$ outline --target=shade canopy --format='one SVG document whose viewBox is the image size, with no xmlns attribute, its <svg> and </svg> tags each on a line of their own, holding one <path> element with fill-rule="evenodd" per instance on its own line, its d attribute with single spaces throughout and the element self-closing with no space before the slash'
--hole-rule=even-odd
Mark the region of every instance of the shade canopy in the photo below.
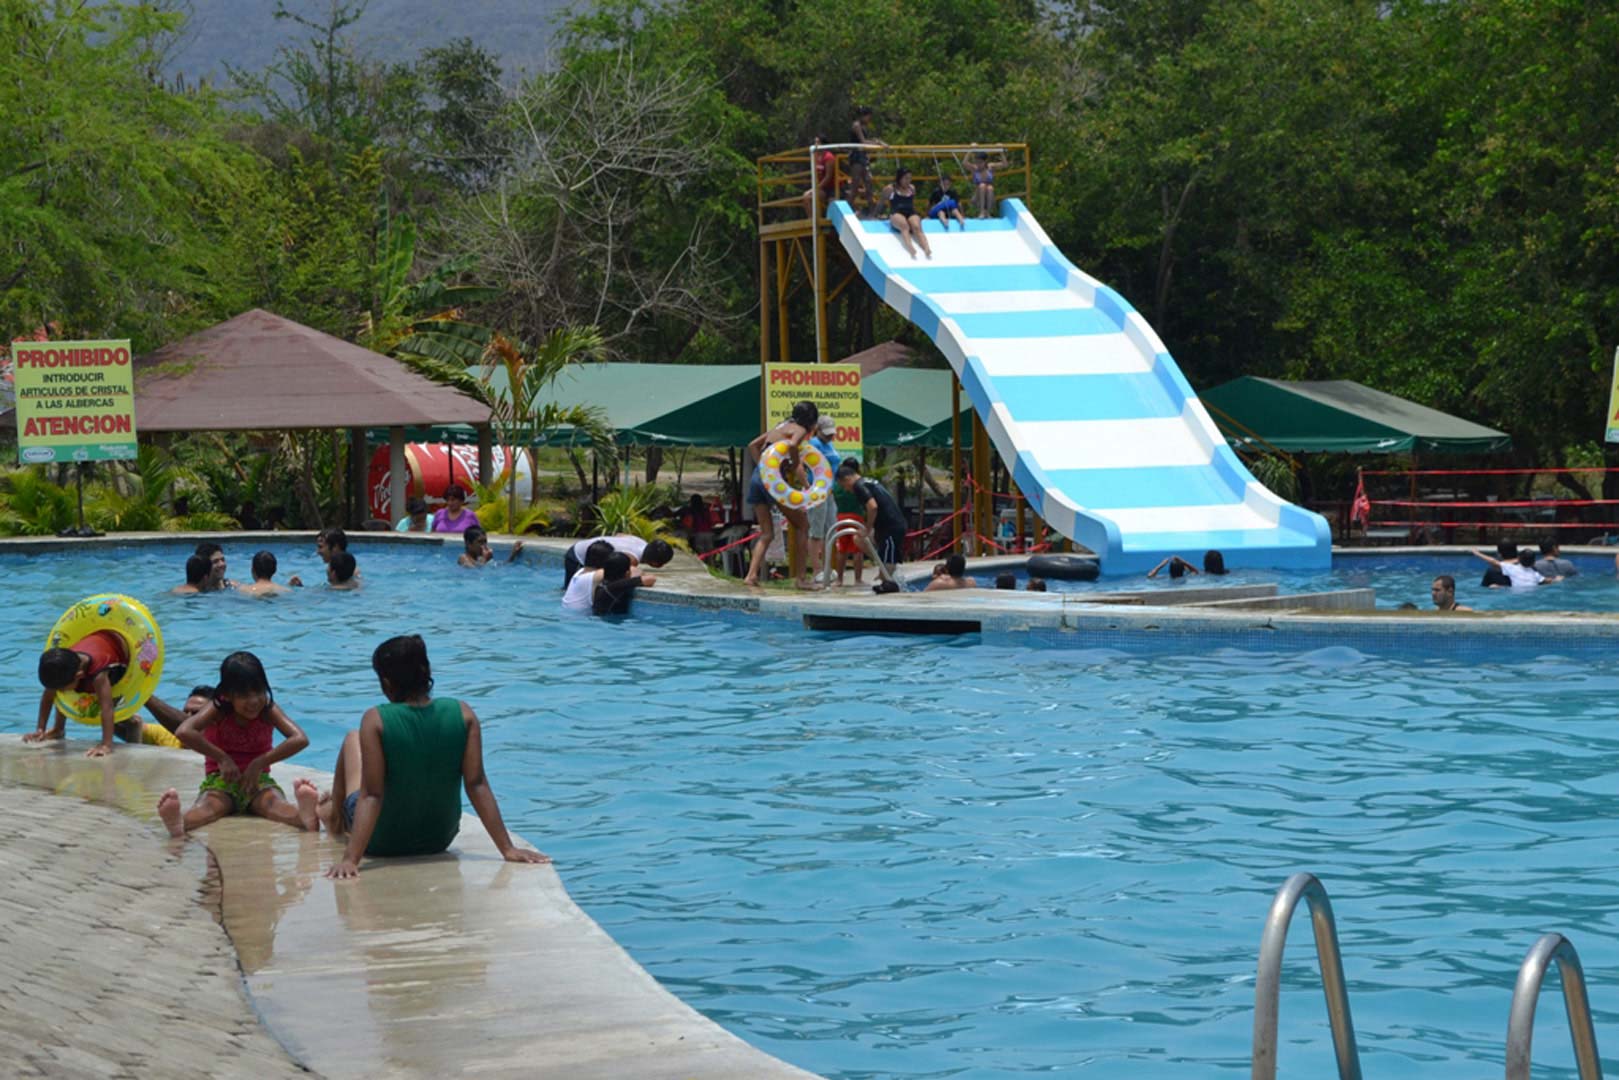
<svg viewBox="0 0 1619 1080">
<path fill-rule="evenodd" d="M 135 426 L 142 432 L 412 427 L 439 424 L 481 425 L 489 422 L 490 410 L 482 403 L 412 372 L 397 361 L 257 308 L 135 359 Z"/>
<path fill-rule="evenodd" d="M 704 365 L 603 363 L 578 365 L 558 378 L 536 405 L 587 406 L 602 409 L 619 445 L 645 446 L 744 447 L 760 433 L 760 371 L 756 365 Z M 950 372 L 942 370 L 890 368 L 862 379 L 865 403 L 864 444 L 871 446 L 912 446 L 945 447 L 950 446 Z M 462 425 L 433 425 L 410 429 L 411 437 L 420 441 L 465 442 L 472 437 L 471 429 Z M 572 430 L 565 427 L 544 433 L 541 445 L 569 445 L 575 440 Z M 497 368 L 489 382 L 497 394 L 505 392 L 504 372 Z M 970 443 L 971 424 L 963 423 L 963 441 Z"/>
<path fill-rule="evenodd" d="M 1201 399 L 1232 444 L 1257 449 L 1270 447 L 1289 452 L 1337 452 L 1366 454 L 1421 453 L 1478 454 L 1510 449 L 1510 435 L 1348 380 L 1291 382 L 1249 376 L 1237 378 L 1202 394 Z"/>
</svg>

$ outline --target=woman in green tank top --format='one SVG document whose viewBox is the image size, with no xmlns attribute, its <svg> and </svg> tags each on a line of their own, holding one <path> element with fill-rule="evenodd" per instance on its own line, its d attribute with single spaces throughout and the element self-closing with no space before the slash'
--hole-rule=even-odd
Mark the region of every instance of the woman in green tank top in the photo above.
<svg viewBox="0 0 1619 1080">
<path fill-rule="evenodd" d="M 462 786 L 491 839 L 507 862 L 548 863 L 544 854 L 515 846 L 506 828 L 484 771 L 479 721 L 470 706 L 453 698 L 432 698 L 433 679 L 423 638 L 414 635 L 388 639 L 373 652 L 372 664 L 388 702 L 365 712 L 358 731 L 347 734 L 335 765 L 333 790 L 321 801 L 321 813 L 331 836 L 349 835 L 345 856 L 328 871 L 329 878 L 355 878 L 361 856 L 398 856 L 436 854 L 447 849 L 460 828 Z"/>
</svg>

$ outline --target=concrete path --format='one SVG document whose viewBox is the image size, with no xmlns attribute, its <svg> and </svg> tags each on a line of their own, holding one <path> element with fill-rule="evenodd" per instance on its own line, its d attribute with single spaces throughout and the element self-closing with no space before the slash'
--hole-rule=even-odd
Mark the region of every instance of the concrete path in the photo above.
<svg viewBox="0 0 1619 1080">
<path fill-rule="evenodd" d="M 209 871 L 204 848 L 191 843 L 172 851 L 144 825 L 112 809 L 20 788 L 0 788 L 0 972 L 0 1060 L 6 1077 L 105 1078 L 192 1080 L 239 1077 L 260 1080 L 308 1076 L 262 1028 L 242 990 L 242 978 L 229 940 L 198 897 Z"/>
<path fill-rule="evenodd" d="M 119 954 L 103 968 L 101 959 L 115 941 L 159 938 L 143 915 L 135 933 L 117 930 L 103 912 L 148 908 L 148 896 L 127 882 L 167 871 L 179 885 L 155 904 L 186 924 L 163 933 L 220 943 L 193 900 L 207 858 L 216 868 L 224 926 L 237 950 L 252 1003 L 276 1040 L 312 1071 L 328 1077 L 534 1077 L 585 1080 L 805 1080 L 809 1075 L 765 1055 L 701 1016 L 663 989 L 573 903 L 552 868 L 504 863 L 474 817 L 465 817 L 459 839 L 443 857 L 365 862 L 357 882 L 337 884 L 323 875 L 340 850 L 334 841 L 248 817 L 228 818 L 185 842 L 170 841 L 155 819 L 155 799 L 169 785 L 192 798 L 203 771 L 196 754 L 121 744 L 109 760 L 84 759 L 85 742 L 37 748 L 11 738 L 0 743 L 0 794 L 34 814 L 24 840 L 60 818 L 85 816 L 92 849 L 35 848 L 40 866 L 20 876 L 0 866 L 0 907 L 20 940 L 47 944 L 38 965 L 11 976 L 11 944 L 0 935 L 1 1038 L 35 1039 L 29 994 L 50 983 L 49 948 L 59 940 L 74 942 L 88 960 L 51 1002 L 65 1008 L 84 995 L 100 1009 L 121 977 L 144 966 Z M 211 1015 L 167 1029 L 159 1016 L 100 1026 L 94 1048 L 166 1045 L 209 1075 L 227 1075 L 219 1061 L 241 1022 Z M 189 997 L 199 965 L 166 942 L 154 949 L 147 984 Z M 139 821 L 17 788 L 43 788 L 119 807 Z M 81 1044 L 77 1017 L 56 1035 L 65 1055 Z M 300 775 L 328 785 L 325 774 L 277 765 L 284 790 Z M 293 1070 L 281 1055 L 254 1072 L 271 1078 Z M 57 926 L 63 907 L 83 911 L 84 925 Z M 228 951 L 216 965 L 226 986 L 236 981 Z M 140 1076 L 194 1074 L 138 1069 Z M 274 1047 L 261 1033 L 254 1045 Z"/>
</svg>

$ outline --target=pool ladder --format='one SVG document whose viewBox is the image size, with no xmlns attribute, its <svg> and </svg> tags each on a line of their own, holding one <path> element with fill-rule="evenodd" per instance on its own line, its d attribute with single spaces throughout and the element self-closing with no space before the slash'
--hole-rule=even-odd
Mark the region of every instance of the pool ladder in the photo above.
<svg viewBox="0 0 1619 1080">
<path fill-rule="evenodd" d="M 1293 913 L 1302 900 L 1309 909 L 1340 1080 L 1358 1080 L 1362 1077 L 1334 916 L 1326 889 L 1313 874 L 1297 872 L 1277 892 L 1267 916 L 1261 942 L 1255 992 L 1252 1080 L 1276 1080 L 1280 981 L 1285 942 Z M 1520 967 L 1510 1008 L 1506 1047 L 1505 1080 L 1529 1080 L 1534 1016 L 1545 975 L 1553 963 L 1558 966 L 1580 1080 L 1601 1080 L 1602 1075 L 1583 970 L 1573 944 L 1560 933 L 1546 933 L 1530 948 Z"/>
</svg>

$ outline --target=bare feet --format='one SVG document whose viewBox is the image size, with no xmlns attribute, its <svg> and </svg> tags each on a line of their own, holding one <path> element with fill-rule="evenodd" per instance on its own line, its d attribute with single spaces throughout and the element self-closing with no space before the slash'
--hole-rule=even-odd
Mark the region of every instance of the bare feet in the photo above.
<svg viewBox="0 0 1619 1080">
<path fill-rule="evenodd" d="M 318 813 L 319 793 L 314 783 L 306 779 L 299 779 L 293 783 L 293 790 L 298 809 L 298 816 L 305 831 L 318 832 L 320 827 Z"/>
<path fill-rule="evenodd" d="M 177 789 L 170 788 L 161 795 L 157 805 L 158 816 L 174 838 L 183 838 L 186 834 L 183 821 L 183 814 Z"/>
</svg>

